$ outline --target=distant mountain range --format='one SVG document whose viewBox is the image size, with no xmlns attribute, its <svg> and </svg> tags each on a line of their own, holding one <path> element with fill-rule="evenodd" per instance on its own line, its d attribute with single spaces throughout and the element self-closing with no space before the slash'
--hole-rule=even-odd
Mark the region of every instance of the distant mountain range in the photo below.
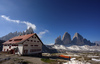
<svg viewBox="0 0 100 64">
<path fill-rule="evenodd" d="M 95 41 L 95 43 L 100 45 L 100 41 Z"/>
<path fill-rule="evenodd" d="M 67 32 L 65 32 L 61 40 L 61 36 L 57 37 L 55 40 L 55 45 L 63 45 L 67 46 L 74 45 L 88 45 L 92 46 L 93 45 L 97 45 L 94 43 L 92 43 L 88 40 L 82 37 L 79 33 L 75 33 L 75 34 L 72 40 L 71 41 L 71 37 L 69 33 Z"/>
<path fill-rule="evenodd" d="M 54 45 L 50 45 L 50 46 L 46 45 L 43 44 L 43 46 L 42 46 L 42 52 L 44 52 L 44 53 L 58 53 L 58 52 L 65 52 L 67 48 L 68 50 L 71 50 L 73 48 L 74 51 L 74 47 L 76 49 L 76 48 L 82 48 L 82 47 L 79 47 L 79 45 L 90 45 L 88 46 L 89 48 L 88 49 L 91 49 L 91 47 L 89 47 L 89 46 L 96 45 L 95 43 L 92 43 L 90 41 L 82 37 L 79 33 L 75 33 L 75 35 L 74 35 L 73 39 L 71 40 L 71 37 L 70 34 L 68 32 L 65 32 L 61 40 L 61 36 L 58 37 L 55 39 L 55 44 Z M 17 31 L 13 33 L 12 32 L 0 38 L 0 46 L 1 48 L 0 48 L 0 52 L 2 50 L 2 43 L 16 36 L 19 36 L 19 35 L 31 34 L 31 33 L 34 33 L 33 29 L 30 27 L 29 29 L 26 30 L 26 31 L 23 31 L 23 32 L 18 32 Z M 73 46 L 68 48 L 68 47 L 66 48 L 66 46 L 76 45 L 76 46 Z M 85 47 L 83 46 L 83 48 L 88 47 L 86 46 Z M 95 47 L 92 47 L 92 48 L 95 48 Z M 81 50 L 81 49 L 80 49 Z M 85 49 L 84 49 L 85 50 Z M 94 49 L 93 50 L 94 50 Z"/>
<path fill-rule="evenodd" d="M 2 40 L 6 41 L 16 36 L 28 34 L 34 33 L 33 29 L 30 27 L 29 29 L 25 29 L 27 30 L 22 32 L 17 32 L 17 31 L 13 33 L 11 32 L 8 34 L 0 38 L 0 40 Z"/>
</svg>

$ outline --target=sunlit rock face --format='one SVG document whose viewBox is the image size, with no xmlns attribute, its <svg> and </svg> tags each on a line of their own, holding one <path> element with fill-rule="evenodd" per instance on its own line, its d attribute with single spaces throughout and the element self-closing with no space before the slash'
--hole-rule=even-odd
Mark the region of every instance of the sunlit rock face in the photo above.
<svg viewBox="0 0 100 64">
<path fill-rule="evenodd" d="M 97 45 L 95 43 L 91 43 L 90 40 L 88 40 L 84 38 L 83 37 L 83 36 L 78 33 L 75 33 L 75 34 L 72 40 L 71 41 L 71 37 L 69 33 L 67 32 L 65 32 L 62 38 L 62 39 L 61 41 L 61 36 L 60 36 L 55 39 L 55 44 L 60 45 L 70 46 L 71 45 L 81 45 L 79 46 L 84 45 L 91 45 L 89 46 Z"/>
<path fill-rule="evenodd" d="M 66 45 L 71 43 L 71 37 L 69 33 L 67 32 L 65 32 L 62 38 L 63 44 Z"/>
<path fill-rule="evenodd" d="M 73 38 L 72 43 L 76 44 L 77 45 L 83 45 L 84 44 L 84 40 L 82 36 L 78 33 L 75 33 L 74 37 Z"/>
</svg>

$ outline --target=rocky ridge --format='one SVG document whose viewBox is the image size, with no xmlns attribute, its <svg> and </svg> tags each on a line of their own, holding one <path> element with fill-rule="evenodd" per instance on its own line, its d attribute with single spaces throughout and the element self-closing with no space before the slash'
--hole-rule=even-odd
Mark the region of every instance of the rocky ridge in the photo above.
<svg viewBox="0 0 100 64">
<path fill-rule="evenodd" d="M 0 38 L 0 40 L 2 40 L 6 41 L 16 36 L 28 34 L 34 33 L 33 29 L 30 27 L 29 29 L 25 29 L 27 30 L 22 32 L 17 32 L 17 31 L 13 33 L 11 32 L 8 34 Z"/>
</svg>

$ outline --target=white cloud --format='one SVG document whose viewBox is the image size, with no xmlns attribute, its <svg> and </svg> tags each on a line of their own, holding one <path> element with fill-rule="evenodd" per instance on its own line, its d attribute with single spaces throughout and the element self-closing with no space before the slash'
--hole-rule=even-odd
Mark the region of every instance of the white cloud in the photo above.
<svg viewBox="0 0 100 64">
<path fill-rule="evenodd" d="M 29 29 L 29 27 L 32 27 L 33 29 L 37 29 L 36 28 L 35 24 L 33 24 L 29 22 L 23 21 L 24 22 L 20 22 L 26 24 L 27 25 L 27 29 Z"/>
<path fill-rule="evenodd" d="M 32 27 L 34 31 L 36 29 L 36 25 L 26 21 L 14 20 L 13 20 L 8 17 L 4 15 L 1 15 L 1 17 L 10 22 L 21 23 L 26 24 L 27 25 L 27 29 L 29 29 L 29 27 Z M 43 30 L 45 31 L 39 32 L 38 36 L 41 38 L 42 38 L 42 36 L 46 33 L 50 31 L 47 30 Z"/>
<path fill-rule="evenodd" d="M 18 23 L 23 23 L 27 25 L 27 29 L 30 27 L 34 28 L 32 29 L 35 30 L 36 29 L 36 25 L 26 21 L 14 20 L 13 20 L 8 17 L 4 15 L 1 15 L 1 17 L 8 21 Z"/>
<path fill-rule="evenodd" d="M 47 30 L 43 30 L 45 31 L 39 32 L 38 36 L 41 38 L 43 37 L 41 36 L 48 32 L 50 31 Z"/>
<path fill-rule="evenodd" d="M 46 44 L 49 45 L 54 45 L 54 43 L 49 43 L 51 44 Z"/>
</svg>

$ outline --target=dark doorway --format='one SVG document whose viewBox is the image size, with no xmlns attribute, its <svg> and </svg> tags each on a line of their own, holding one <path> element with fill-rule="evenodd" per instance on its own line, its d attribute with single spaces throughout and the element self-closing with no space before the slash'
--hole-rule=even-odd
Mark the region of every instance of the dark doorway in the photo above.
<svg viewBox="0 0 100 64">
<path fill-rule="evenodd" d="M 15 50 L 11 50 L 10 52 L 11 54 L 15 54 Z"/>
</svg>

